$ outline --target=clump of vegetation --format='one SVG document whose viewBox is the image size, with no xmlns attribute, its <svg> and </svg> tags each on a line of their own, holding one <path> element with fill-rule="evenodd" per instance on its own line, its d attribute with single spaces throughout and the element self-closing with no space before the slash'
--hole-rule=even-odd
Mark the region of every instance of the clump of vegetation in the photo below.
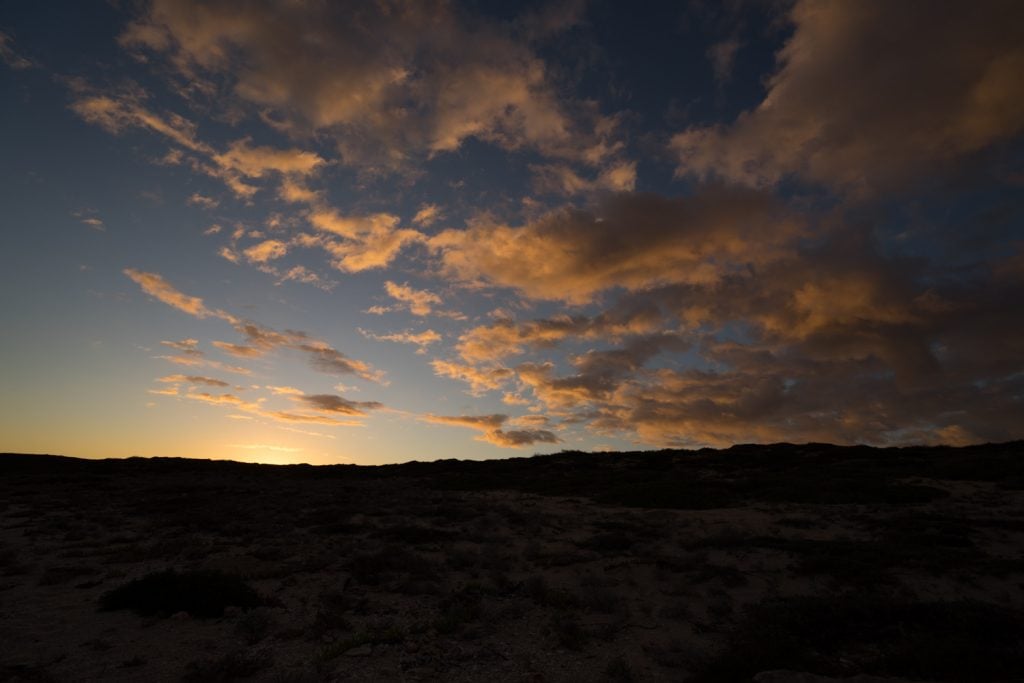
<svg viewBox="0 0 1024 683">
<path fill-rule="evenodd" d="M 243 651 L 233 651 L 224 655 L 205 660 L 191 662 L 187 667 L 183 680 L 190 683 L 208 683 L 241 679 L 252 677 L 270 667 L 272 663 L 270 659 L 262 654 L 256 654 Z"/>
<path fill-rule="evenodd" d="M 130 609 L 143 616 L 156 615 L 168 616 L 182 611 L 194 617 L 211 618 L 222 616 L 225 608 L 231 606 L 247 609 L 262 605 L 264 601 L 251 587 L 238 577 L 215 571 L 192 571 L 178 572 L 172 569 L 153 573 L 127 583 L 104 594 L 100 600 L 100 606 L 103 611 Z"/>
<path fill-rule="evenodd" d="M 610 659 L 607 665 L 604 672 L 606 678 L 617 683 L 631 683 L 634 679 L 633 671 L 627 660 L 620 656 Z"/>
<path fill-rule="evenodd" d="M 375 552 L 358 554 L 351 557 L 348 566 L 355 580 L 365 585 L 377 586 L 388 578 L 397 575 L 403 575 L 426 579 L 436 578 L 437 570 L 436 564 L 424 555 L 396 546 L 390 546 Z"/>
<path fill-rule="evenodd" d="M 581 607 L 581 602 L 578 596 L 569 590 L 552 588 L 542 575 L 530 576 L 524 583 L 523 587 L 527 596 L 539 605 L 559 609 L 574 609 Z"/>
<path fill-rule="evenodd" d="M 569 650 L 580 651 L 587 645 L 592 635 L 575 617 L 567 613 L 558 613 L 551 619 L 551 629 L 560 645 Z"/>
<path fill-rule="evenodd" d="M 440 603 L 441 615 L 435 623 L 435 627 L 438 632 L 444 634 L 451 634 L 459 632 L 467 625 L 479 621 L 483 615 L 482 598 L 480 589 L 475 585 L 464 586 L 453 592 Z"/>
<path fill-rule="evenodd" d="M 383 621 L 366 627 L 321 649 L 317 658 L 319 665 L 322 666 L 351 650 L 365 645 L 394 644 L 403 642 L 407 636 L 407 631 L 391 621 Z"/>
<path fill-rule="evenodd" d="M 407 524 L 403 525 L 396 525 L 377 530 L 374 535 L 379 538 L 417 545 L 442 543 L 450 541 L 458 537 L 455 532 L 444 529 L 416 524 Z"/>
<path fill-rule="evenodd" d="M 236 631 L 249 645 L 255 645 L 268 636 L 278 625 L 276 620 L 267 608 L 257 608 L 246 613 L 238 622 L 236 626 Z"/>
<path fill-rule="evenodd" d="M 342 593 L 334 592 L 321 593 L 315 616 L 310 627 L 311 632 L 318 637 L 332 631 L 340 630 L 342 631 L 350 629 L 351 625 L 345 614 L 353 607 L 350 600 Z"/>
</svg>

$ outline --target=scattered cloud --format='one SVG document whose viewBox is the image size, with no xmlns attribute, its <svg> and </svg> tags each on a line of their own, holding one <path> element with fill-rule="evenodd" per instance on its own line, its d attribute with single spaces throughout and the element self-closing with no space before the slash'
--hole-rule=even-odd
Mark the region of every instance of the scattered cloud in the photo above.
<svg viewBox="0 0 1024 683">
<path fill-rule="evenodd" d="M 330 374 L 355 374 L 365 379 L 376 382 L 382 381 L 384 373 L 375 369 L 367 363 L 350 358 L 325 342 L 316 339 L 301 331 L 289 330 L 279 332 L 255 322 L 239 319 L 223 311 L 209 311 L 201 298 L 183 294 L 158 274 L 143 272 L 130 268 L 123 271 L 147 293 L 168 305 L 199 318 L 213 317 L 220 318 L 230 323 L 238 333 L 245 337 L 247 344 L 239 345 L 221 342 L 215 346 L 236 356 L 249 357 L 250 353 L 244 346 L 266 353 L 280 348 L 296 350 L 304 354 L 312 367 L 322 372 Z M 196 360 L 185 357 L 186 364 L 197 364 Z"/>
<path fill-rule="evenodd" d="M 301 246 L 321 248 L 333 257 L 332 265 L 342 272 L 358 272 L 382 268 L 390 264 L 405 246 L 423 240 L 422 234 L 415 230 L 399 228 L 399 217 L 385 213 L 381 213 L 364 216 L 345 216 L 332 209 L 319 208 L 310 212 L 309 221 L 321 233 L 317 235 L 301 235 L 297 241 Z"/>
<path fill-rule="evenodd" d="M 401 285 L 389 280 L 384 283 L 387 294 L 409 310 L 413 315 L 422 316 L 430 315 L 434 307 L 442 304 L 441 297 L 431 291 L 414 289 L 406 283 Z"/>
<path fill-rule="evenodd" d="M 269 239 L 247 248 L 243 252 L 247 260 L 251 263 L 263 263 L 280 258 L 287 254 L 288 250 L 288 245 L 279 240 L 273 239 Z"/>
<path fill-rule="evenodd" d="M 104 222 L 99 217 L 94 214 L 98 213 L 93 209 L 81 209 L 72 212 L 72 215 L 80 220 L 80 222 L 95 230 L 102 232 L 106 230 Z"/>
<path fill-rule="evenodd" d="M 196 171 L 224 182 L 236 196 L 248 200 L 261 189 L 250 182 L 272 175 L 281 185 L 280 194 L 294 199 L 303 195 L 299 182 L 317 172 L 326 163 L 318 154 L 297 149 L 280 149 L 252 145 L 248 137 L 230 143 L 226 151 L 218 152 L 216 148 L 200 139 L 197 124 L 175 112 L 156 112 L 146 104 L 150 95 L 139 86 L 133 85 L 109 92 L 101 92 L 76 80 L 72 86 L 74 98 L 70 108 L 84 120 L 115 134 L 134 128 L 144 129 L 162 136 L 179 147 L 170 150 L 159 162 L 166 165 L 176 165 L 187 162 Z M 218 201 L 195 192 L 187 202 L 210 209 L 219 205 Z"/>
<path fill-rule="evenodd" d="M 216 199 L 197 193 L 193 193 L 186 201 L 187 204 L 193 206 L 198 206 L 205 209 L 214 209 L 218 207 L 219 203 Z M 220 226 L 213 226 L 203 234 L 214 234 L 219 231 Z"/>
<path fill-rule="evenodd" d="M 420 208 L 411 221 L 415 224 L 423 227 L 427 227 L 440 220 L 443 216 L 443 212 L 437 204 L 425 203 Z"/>
</svg>

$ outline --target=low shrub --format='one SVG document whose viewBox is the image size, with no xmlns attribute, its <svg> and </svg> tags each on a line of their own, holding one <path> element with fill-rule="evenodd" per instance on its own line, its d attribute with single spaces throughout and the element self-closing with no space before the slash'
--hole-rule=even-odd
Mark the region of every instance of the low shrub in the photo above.
<svg viewBox="0 0 1024 683">
<path fill-rule="evenodd" d="M 238 577 L 215 571 L 192 571 L 178 572 L 172 569 L 153 573 L 129 582 L 102 595 L 100 599 L 100 608 L 105 611 L 124 609 L 130 609 L 141 615 L 158 615 L 167 616 L 183 611 L 194 617 L 205 618 L 221 617 L 227 606 L 235 606 L 245 609 L 259 606 L 265 603 L 254 590 Z"/>
</svg>

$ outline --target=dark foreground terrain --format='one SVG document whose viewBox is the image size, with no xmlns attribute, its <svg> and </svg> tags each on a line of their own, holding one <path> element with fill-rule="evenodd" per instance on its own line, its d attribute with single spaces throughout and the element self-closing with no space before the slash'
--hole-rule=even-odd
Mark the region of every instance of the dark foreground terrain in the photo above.
<svg viewBox="0 0 1024 683">
<path fill-rule="evenodd" d="M 478 463 L 449 461 L 380 467 L 279 467 L 174 459 L 88 461 L 48 456 L 0 455 L 0 681 L 160 680 L 351 681 L 833 681 L 1024 681 L 1024 442 L 964 448 L 869 449 L 811 445 L 742 446 L 723 451 L 559 455 Z"/>
</svg>

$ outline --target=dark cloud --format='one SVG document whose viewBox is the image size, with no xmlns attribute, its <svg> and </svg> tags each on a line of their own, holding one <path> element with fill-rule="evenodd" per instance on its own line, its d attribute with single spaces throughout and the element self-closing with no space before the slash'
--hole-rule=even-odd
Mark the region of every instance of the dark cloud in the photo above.
<svg viewBox="0 0 1024 683">
<path fill-rule="evenodd" d="M 1024 4 L 1010 0 L 984 0 L 968 3 L 951 0 L 921 4 L 910 2 L 830 2 L 801 0 L 793 4 L 787 16 L 794 26 L 794 34 L 778 54 L 778 70 L 767 80 L 767 94 L 757 107 L 740 115 L 731 125 L 695 126 L 673 137 L 671 148 L 679 155 L 679 173 L 763 187 L 773 185 L 790 176 L 852 192 L 872 191 L 907 182 L 1018 134 L 1024 127 Z"/>
<path fill-rule="evenodd" d="M 296 400 L 318 411 L 338 413 L 349 415 L 364 415 L 366 411 L 383 407 L 381 403 L 373 401 L 359 402 L 350 400 L 337 395 L 327 394 L 318 394 L 314 395 L 304 395 L 295 397 Z"/>
<path fill-rule="evenodd" d="M 502 426 L 509 420 L 509 416 L 502 414 L 491 414 L 479 416 L 446 416 L 428 415 L 421 418 L 428 422 L 472 428 L 483 433 L 476 439 L 504 447 L 518 447 L 530 445 L 537 443 L 559 443 L 560 439 L 552 431 L 536 429 L 503 430 Z"/>
<path fill-rule="evenodd" d="M 517 447 L 541 443 L 560 444 L 560 439 L 552 432 L 545 430 L 497 430 L 486 433 L 483 437 L 484 440 L 499 446 Z"/>
</svg>

